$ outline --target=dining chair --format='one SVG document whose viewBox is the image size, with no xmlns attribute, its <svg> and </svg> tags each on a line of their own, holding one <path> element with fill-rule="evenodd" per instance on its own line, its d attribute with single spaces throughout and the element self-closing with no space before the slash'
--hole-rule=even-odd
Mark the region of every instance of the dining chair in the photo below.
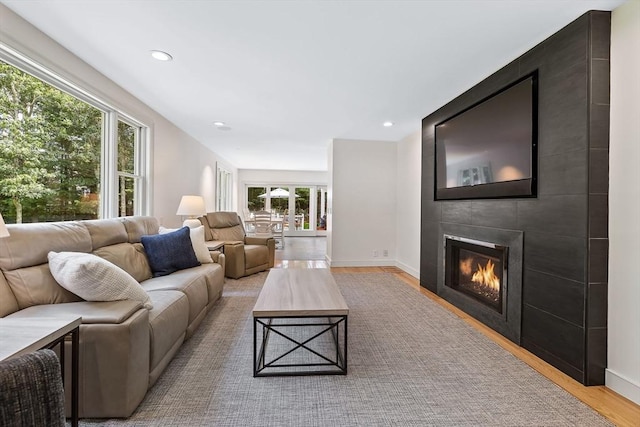
<svg viewBox="0 0 640 427">
<path fill-rule="evenodd" d="M 272 235 L 271 218 L 271 213 L 267 211 L 256 211 L 254 213 L 253 224 L 254 222 L 255 231 L 254 231 L 256 235 Z"/>
</svg>

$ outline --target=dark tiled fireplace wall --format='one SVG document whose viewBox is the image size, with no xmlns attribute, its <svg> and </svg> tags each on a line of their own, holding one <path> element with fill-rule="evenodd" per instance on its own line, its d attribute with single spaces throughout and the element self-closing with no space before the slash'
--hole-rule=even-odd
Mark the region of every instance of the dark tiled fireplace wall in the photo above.
<svg viewBox="0 0 640 427">
<path fill-rule="evenodd" d="M 521 231 L 524 237 L 522 291 L 521 346 L 586 385 L 604 384 L 606 360 L 607 311 L 609 88 L 610 12 L 592 11 L 582 16 L 526 53 L 424 119 L 422 125 L 422 193 L 420 286 L 438 292 L 438 264 L 440 233 L 445 223 Z M 536 69 L 539 71 L 538 197 L 530 199 L 498 199 L 490 200 L 434 201 L 434 125 Z"/>
</svg>

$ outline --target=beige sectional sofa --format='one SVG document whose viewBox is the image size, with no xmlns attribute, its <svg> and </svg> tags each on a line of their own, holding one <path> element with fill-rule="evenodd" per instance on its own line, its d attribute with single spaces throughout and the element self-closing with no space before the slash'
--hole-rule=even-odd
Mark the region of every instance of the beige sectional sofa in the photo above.
<svg viewBox="0 0 640 427">
<path fill-rule="evenodd" d="M 8 225 L 10 236 L 0 240 L 0 317 L 24 318 L 31 317 L 81 316 L 80 339 L 79 413 L 82 418 L 129 417 L 140 403 L 186 339 L 191 336 L 222 292 L 224 283 L 225 257 L 218 252 L 210 252 L 213 262 L 177 271 L 161 277 L 151 277 L 151 272 L 141 240 L 142 235 L 158 235 L 159 225 L 154 217 L 126 217 L 114 219 L 12 225 Z M 59 285 L 49 269 L 48 256 L 49 251 L 92 253 L 115 264 L 138 281 L 150 298 L 153 309 L 144 308 L 142 302 L 131 300 L 103 301 L 86 301 Z"/>
</svg>

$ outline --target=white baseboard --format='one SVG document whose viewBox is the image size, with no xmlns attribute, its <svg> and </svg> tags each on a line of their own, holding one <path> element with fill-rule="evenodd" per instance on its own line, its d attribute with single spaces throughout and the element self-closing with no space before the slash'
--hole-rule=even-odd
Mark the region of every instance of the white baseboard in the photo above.
<svg viewBox="0 0 640 427">
<path fill-rule="evenodd" d="M 605 374 L 605 383 L 608 388 L 636 403 L 640 405 L 640 385 L 632 380 L 624 377 L 624 376 L 609 369 L 606 369 Z"/>
<path fill-rule="evenodd" d="M 420 278 L 420 274 L 419 270 L 416 270 L 405 264 L 401 262 L 396 262 L 396 267 L 400 268 L 400 269 L 409 274 L 415 278 L 419 280 Z"/>
</svg>

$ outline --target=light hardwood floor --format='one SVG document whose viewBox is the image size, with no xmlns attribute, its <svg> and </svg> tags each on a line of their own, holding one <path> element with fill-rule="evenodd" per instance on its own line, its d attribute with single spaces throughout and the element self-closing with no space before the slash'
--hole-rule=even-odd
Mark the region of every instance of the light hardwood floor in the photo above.
<svg viewBox="0 0 640 427">
<path fill-rule="evenodd" d="M 418 279 L 395 267 L 347 267 L 330 269 L 335 272 L 354 273 L 391 273 L 427 297 L 454 313 L 470 325 L 540 373 L 614 423 L 618 426 L 625 427 L 640 427 L 640 406 L 625 398 L 604 386 L 584 386 L 523 348 L 518 346 L 430 291 L 420 287 Z M 328 268 L 328 264 L 322 260 L 279 260 L 276 255 L 275 268 Z"/>
</svg>

